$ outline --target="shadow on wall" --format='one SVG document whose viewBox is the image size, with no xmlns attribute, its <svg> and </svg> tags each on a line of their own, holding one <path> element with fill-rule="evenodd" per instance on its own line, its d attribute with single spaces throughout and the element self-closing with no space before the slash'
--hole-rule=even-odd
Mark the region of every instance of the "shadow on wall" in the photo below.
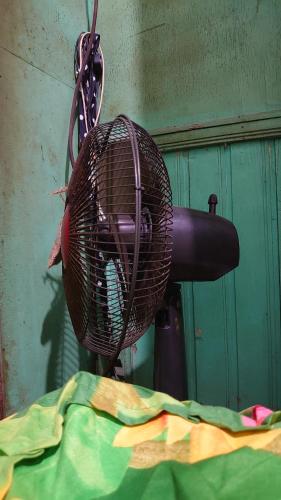
<svg viewBox="0 0 281 500">
<path fill-rule="evenodd" d="M 66 304 L 62 279 L 53 276 L 47 272 L 43 278 L 44 283 L 49 283 L 52 289 L 54 296 L 43 323 L 41 335 L 41 344 L 44 345 L 50 342 L 50 352 L 47 369 L 46 392 L 51 391 L 61 386 L 75 373 L 80 370 L 88 370 L 90 365 L 90 354 L 77 343 L 72 327 Z"/>
</svg>

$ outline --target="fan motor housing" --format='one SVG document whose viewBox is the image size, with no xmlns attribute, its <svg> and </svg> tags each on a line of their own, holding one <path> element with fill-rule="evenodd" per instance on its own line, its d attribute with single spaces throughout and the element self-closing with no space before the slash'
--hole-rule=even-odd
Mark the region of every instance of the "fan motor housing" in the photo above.
<svg viewBox="0 0 281 500">
<path fill-rule="evenodd" d="M 170 276 L 170 281 L 215 281 L 239 265 L 239 242 L 236 229 L 232 222 L 220 216 L 202 211 L 180 207 L 173 207 L 172 255 L 172 262 Z"/>
</svg>

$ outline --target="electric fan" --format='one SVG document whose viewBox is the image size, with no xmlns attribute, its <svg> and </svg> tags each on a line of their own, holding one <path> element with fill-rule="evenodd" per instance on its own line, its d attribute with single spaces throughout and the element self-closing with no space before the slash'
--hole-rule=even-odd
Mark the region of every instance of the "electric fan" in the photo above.
<svg viewBox="0 0 281 500">
<path fill-rule="evenodd" d="M 61 244 L 63 264 L 63 276 L 67 302 L 75 333 L 82 344 L 97 353 L 111 357 L 137 340 L 149 326 L 163 297 L 168 279 L 172 252 L 172 217 L 171 193 L 167 172 L 159 152 L 149 135 L 141 128 L 122 115 L 112 122 L 95 127 L 87 136 L 80 152 L 68 187 L 66 207 L 62 225 L 62 235 Z"/>
<path fill-rule="evenodd" d="M 121 350 L 135 343 L 150 325 L 158 310 L 158 324 L 160 328 L 170 323 L 167 317 L 167 304 L 161 310 L 168 281 L 215 280 L 237 266 L 239 259 L 239 245 L 236 229 L 231 222 L 215 214 L 216 199 L 213 195 L 210 200 L 210 213 L 172 206 L 172 200 L 169 179 L 164 162 L 156 145 L 148 133 L 125 116 L 118 116 L 114 121 L 94 127 L 86 137 L 75 164 L 68 188 L 61 233 L 61 246 L 63 265 L 63 277 L 67 303 L 75 334 L 81 344 L 90 350 L 116 360 Z M 156 365 L 156 375 L 156 388 L 166 388 L 165 382 L 157 383 L 169 371 L 181 373 L 180 379 L 184 380 L 183 337 L 181 334 L 174 350 L 175 343 L 169 341 L 161 345 L 161 339 L 157 339 L 160 361 Z M 171 297 L 179 295 L 179 289 L 175 285 L 167 287 Z M 166 392 L 179 394 L 176 380 Z M 169 355 L 173 356 L 173 366 L 169 366 Z M 172 330 L 177 331 L 175 324 Z"/>
<path fill-rule="evenodd" d="M 98 125 L 104 85 L 104 59 L 99 45 L 100 37 L 95 33 L 98 4 L 95 0 L 91 31 L 80 34 L 76 46 L 74 67 L 76 82 L 69 124 L 69 154 L 73 169 L 68 187 L 58 191 L 67 191 L 64 215 L 49 261 L 49 268 L 62 259 L 64 288 L 68 307 L 75 334 L 82 345 L 91 351 L 109 359 L 109 365 L 104 372 L 108 375 L 115 375 L 120 351 L 136 342 L 145 332 L 155 317 L 155 354 L 154 387 L 181 399 L 186 399 L 186 369 L 180 285 L 180 281 L 207 281 L 217 279 L 236 267 L 239 261 L 239 245 L 236 229 L 230 221 L 216 215 L 217 196 L 211 195 L 209 199 L 209 213 L 173 206 L 169 178 L 163 159 L 154 141 L 146 131 L 124 115 L 120 115 L 112 122 Z M 78 110 L 78 158 L 74 161 L 73 146 L 73 130 Z"/>
</svg>

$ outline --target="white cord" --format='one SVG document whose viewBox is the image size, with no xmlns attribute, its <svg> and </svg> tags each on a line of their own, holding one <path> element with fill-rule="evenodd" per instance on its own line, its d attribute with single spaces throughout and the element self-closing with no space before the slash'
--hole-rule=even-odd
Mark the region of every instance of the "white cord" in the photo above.
<svg viewBox="0 0 281 500">
<path fill-rule="evenodd" d="M 101 91 L 100 95 L 99 106 L 98 111 L 96 117 L 95 126 L 97 125 L 99 121 L 100 115 L 103 99 L 104 90 L 105 72 L 105 65 L 103 53 L 100 45 L 99 49 L 102 61 L 102 76 Z"/>
</svg>

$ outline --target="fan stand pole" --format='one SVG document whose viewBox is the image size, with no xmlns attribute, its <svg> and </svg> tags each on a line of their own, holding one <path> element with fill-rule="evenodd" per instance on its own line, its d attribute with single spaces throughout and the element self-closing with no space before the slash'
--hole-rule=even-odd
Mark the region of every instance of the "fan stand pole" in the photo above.
<svg viewBox="0 0 281 500">
<path fill-rule="evenodd" d="M 155 339 L 154 362 L 154 389 L 168 394 L 177 399 L 182 401 L 187 399 L 186 361 L 185 352 L 185 345 L 182 308 L 181 293 L 181 285 L 177 283 L 173 283 L 169 282 L 166 291 L 162 305 L 157 314 L 155 320 Z"/>
</svg>

